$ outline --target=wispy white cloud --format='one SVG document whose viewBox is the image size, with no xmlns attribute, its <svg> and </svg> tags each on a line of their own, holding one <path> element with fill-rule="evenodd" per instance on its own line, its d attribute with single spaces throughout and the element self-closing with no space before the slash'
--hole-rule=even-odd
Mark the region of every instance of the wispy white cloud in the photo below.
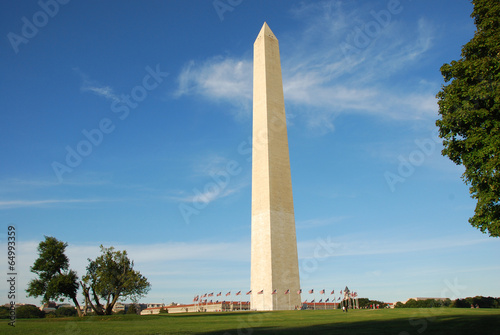
<svg viewBox="0 0 500 335">
<path fill-rule="evenodd" d="M 234 190 L 230 189 L 225 189 L 215 188 L 213 189 L 205 190 L 202 192 L 193 192 L 193 194 L 179 197 L 169 197 L 169 198 L 178 202 L 193 203 L 200 203 L 207 204 L 212 202 L 220 198 L 223 198 L 235 192 Z"/>
<path fill-rule="evenodd" d="M 0 200 L 0 209 L 4 209 L 20 207 L 38 207 L 46 205 L 52 205 L 74 203 L 88 203 L 106 201 L 102 199 L 46 199 L 42 200 Z"/>
<path fill-rule="evenodd" d="M 250 101 L 252 93 L 251 79 L 252 75 L 252 63 L 248 60 L 239 60 L 230 58 L 216 57 L 202 63 L 190 62 L 185 66 L 178 77 L 178 88 L 174 94 L 175 97 L 180 97 L 184 95 L 200 95 L 211 100 L 218 100 L 228 102 L 232 104 L 234 108 L 234 113 L 237 117 L 241 117 L 249 112 Z"/>
<path fill-rule="evenodd" d="M 227 168 L 227 164 L 231 161 L 229 158 L 217 153 L 211 153 L 207 154 L 203 154 L 201 157 L 197 156 L 193 161 L 192 168 L 194 176 L 204 178 L 213 176 L 219 174 L 224 173 Z"/>
<path fill-rule="evenodd" d="M 300 259 L 318 258 L 314 251 L 317 247 L 328 243 L 333 251 L 329 253 L 322 253 L 321 258 L 326 258 L 342 256 L 364 256 L 388 254 L 412 253 L 436 250 L 444 250 L 492 242 L 488 237 L 472 239 L 467 236 L 454 236 L 425 239 L 417 239 L 411 240 L 400 238 L 383 239 L 368 237 L 362 238 L 358 233 L 355 238 L 351 236 L 347 237 L 340 236 L 333 238 L 327 236 L 313 240 L 300 241 L 298 244 Z M 343 243 L 343 240 L 356 241 L 356 243 Z"/>
<path fill-rule="evenodd" d="M 113 101 L 120 101 L 120 100 L 111 87 L 107 86 L 94 86 L 89 83 L 87 83 L 87 85 L 82 86 L 81 90 L 91 92 L 97 95 Z"/>
<path fill-rule="evenodd" d="M 432 48 L 433 26 L 422 18 L 415 22 L 414 26 L 406 27 L 393 15 L 382 26 L 371 13 L 373 7 L 363 6 L 351 7 L 343 1 L 332 0 L 298 5 L 290 11 L 304 26 L 300 33 L 288 36 L 284 33 L 281 43 L 285 99 L 290 111 L 299 113 L 306 121 L 305 124 L 315 131 L 328 132 L 334 130 L 334 118 L 343 113 L 369 115 L 398 120 L 416 120 L 434 117 L 437 109 L 433 85 L 420 86 L 419 83 L 407 83 L 404 85 L 386 84 L 391 81 L 391 76 L 399 76 L 406 68 L 410 68 Z M 193 93 L 215 101 L 226 101 L 240 107 L 244 106 L 248 112 L 252 97 L 252 59 L 234 57 L 216 57 L 201 63 L 189 62 L 178 77 L 177 97 Z M 356 43 L 356 35 L 371 24 L 380 25 L 364 44 Z M 245 108 L 239 108 L 236 117 L 247 114 Z"/>
<path fill-rule="evenodd" d="M 102 85 L 95 81 L 91 79 L 88 75 L 84 73 L 78 68 L 72 69 L 82 78 L 81 91 L 86 92 L 90 92 L 111 101 L 119 101 L 121 100 L 118 96 L 110 86 Z"/>
<path fill-rule="evenodd" d="M 350 218 L 347 216 L 341 216 L 337 217 L 319 218 L 305 220 L 305 221 L 296 222 L 296 227 L 299 228 L 315 228 L 323 226 L 327 226 L 337 224 L 338 224 Z"/>
<path fill-rule="evenodd" d="M 62 184 L 53 178 L 45 179 L 41 178 L 37 179 L 7 178 L 9 179 L 0 180 L 0 192 L 5 190 L 14 191 L 18 190 L 22 191 L 29 188 L 33 189 L 36 188 L 48 188 L 56 186 L 58 187 L 62 185 L 69 186 L 93 186 L 110 184 L 109 177 L 108 175 L 101 173 L 85 172 L 78 179 L 64 180 Z"/>
<path fill-rule="evenodd" d="M 249 185 L 249 181 L 242 175 L 243 169 L 238 165 L 235 167 L 236 162 L 228 157 L 215 153 L 211 153 L 193 158 L 190 177 L 198 186 L 194 187 L 191 191 L 172 191 L 165 199 L 183 203 L 193 203 L 208 204 L 231 195 L 236 194 Z"/>
<path fill-rule="evenodd" d="M 245 181 L 241 181 L 232 183 L 227 183 L 217 184 L 214 180 L 206 182 L 204 187 L 199 189 L 195 187 L 192 192 L 188 193 L 184 191 L 176 192 L 176 194 L 167 196 L 166 199 L 172 201 L 183 203 L 193 203 L 208 204 L 220 199 L 227 197 L 231 195 L 236 194 L 249 185 L 249 183 Z"/>
</svg>

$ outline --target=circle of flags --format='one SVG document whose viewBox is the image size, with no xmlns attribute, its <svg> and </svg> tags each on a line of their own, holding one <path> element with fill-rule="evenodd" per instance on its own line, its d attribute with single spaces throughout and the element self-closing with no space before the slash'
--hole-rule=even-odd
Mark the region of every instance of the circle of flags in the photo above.
<svg viewBox="0 0 500 335">
<path fill-rule="evenodd" d="M 343 300 L 354 299 L 358 297 L 357 292 L 351 292 L 346 286 L 344 290 L 340 290 L 338 299 L 335 299 L 335 290 L 331 290 L 330 295 L 334 295 L 331 301 L 329 297 L 324 300 L 324 302 L 322 297 L 317 303 L 323 303 L 332 302 Z M 209 299 L 202 299 L 214 296 L 214 292 L 206 293 L 202 295 L 198 295 L 194 297 L 193 302 L 203 303 L 212 303 L 212 299 L 208 302 L 206 301 Z M 318 293 L 322 295 L 326 294 L 326 289 L 321 289 Z M 278 290 L 274 289 L 271 293 L 271 295 L 279 294 Z M 259 291 L 256 293 L 259 295 L 265 294 L 263 289 Z M 290 289 L 288 289 L 283 292 L 284 295 L 290 294 Z M 242 295 L 242 291 L 238 291 L 235 295 L 240 297 Z M 299 289 L 296 293 L 299 295 L 303 293 L 302 289 Z M 314 288 L 307 291 L 310 294 L 314 294 Z M 245 295 L 252 295 L 252 290 L 249 290 Z M 231 290 L 225 294 L 226 297 L 231 295 Z M 222 291 L 216 294 L 217 297 L 222 296 Z M 311 303 L 315 303 L 315 298 L 309 302 Z M 307 304 L 307 299 L 303 302 Z"/>
</svg>

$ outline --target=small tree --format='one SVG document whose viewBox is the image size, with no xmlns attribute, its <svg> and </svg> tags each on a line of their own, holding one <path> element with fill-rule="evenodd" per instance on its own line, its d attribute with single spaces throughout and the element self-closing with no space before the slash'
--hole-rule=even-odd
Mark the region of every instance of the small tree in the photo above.
<svg viewBox="0 0 500 335">
<path fill-rule="evenodd" d="M 124 300 L 129 298 L 135 303 L 140 297 L 145 296 L 150 289 L 150 284 L 145 277 L 141 275 L 139 271 L 133 270 L 133 262 L 128 257 L 126 251 L 114 251 L 114 247 L 106 248 L 101 245 L 101 255 L 94 260 L 88 259 L 89 263 L 87 267 L 87 272 L 81 283 L 86 301 L 98 315 L 111 315 L 115 303 L 120 299 Z"/>
<path fill-rule="evenodd" d="M 77 292 L 79 287 L 77 274 L 72 270 L 68 270 L 69 266 L 69 261 L 65 253 L 67 243 L 62 242 L 53 237 L 45 236 L 45 240 L 41 242 L 38 247 L 39 257 L 35 260 L 34 264 L 31 268 L 31 272 L 36 273 L 39 277 L 30 281 L 26 290 L 29 296 L 37 297 L 42 296 L 42 302 L 47 302 L 58 299 L 62 301 L 64 297 L 71 299 L 75 305 L 79 316 L 83 316 L 77 298 Z"/>
<path fill-rule="evenodd" d="M 135 304 L 130 304 L 128 307 L 126 314 L 138 314 L 137 308 Z"/>
</svg>

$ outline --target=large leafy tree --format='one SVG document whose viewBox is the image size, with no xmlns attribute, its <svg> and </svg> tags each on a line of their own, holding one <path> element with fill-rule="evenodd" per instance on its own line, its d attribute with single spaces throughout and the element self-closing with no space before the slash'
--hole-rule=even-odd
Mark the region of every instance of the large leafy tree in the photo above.
<svg viewBox="0 0 500 335">
<path fill-rule="evenodd" d="M 462 49 L 461 58 L 441 67 L 441 72 L 447 85 L 438 93 L 440 120 L 436 121 L 444 147 L 442 153 L 458 165 L 463 164 L 465 168 L 462 178 L 470 188 L 471 196 L 477 200 L 475 211 L 469 222 L 483 232 L 496 237 L 500 236 L 500 0 L 473 0 L 474 9 L 471 16 L 474 20 L 477 29 L 474 36 Z"/>
<path fill-rule="evenodd" d="M 94 260 L 88 259 L 89 263 L 87 267 L 87 272 L 81 283 L 86 301 L 98 315 L 110 315 L 115 304 L 119 299 L 124 300 L 128 298 L 135 302 L 141 297 L 147 294 L 151 286 L 145 277 L 140 274 L 140 272 L 133 269 L 133 262 L 128 257 L 126 251 L 115 251 L 113 247 L 106 248 L 101 245 L 101 255 Z"/>
<path fill-rule="evenodd" d="M 42 296 L 42 302 L 48 302 L 52 300 L 68 298 L 72 300 L 80 317 L 82 314 L 77 298 L 77 292 L 79 287 L 77 274 L 73 270 L 69 270 L 69 261 L 65 253 L 67 243 L 62 242 L 53 237 L 45 236 L 45 240 L 41 242 L 38 247 L 38 257 L 31 268 L 31 272 L 37 274 L 38 278 L 31 280 L 26 291 L 29 296 L 37 297 Z"/>
</svg>

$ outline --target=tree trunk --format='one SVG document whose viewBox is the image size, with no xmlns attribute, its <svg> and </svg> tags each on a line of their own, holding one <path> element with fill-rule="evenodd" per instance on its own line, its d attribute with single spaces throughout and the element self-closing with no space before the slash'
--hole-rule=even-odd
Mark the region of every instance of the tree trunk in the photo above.
<svg viewBox="0 0 500 335">
<path fill-rule="evenodd" d="M 80 317 L 84 316 L 83 315 L 82 311 L 79 304 L 76 296 L 72 296 L 71 298 L 73 301 L 77 310 L 79 318 Z"/>
<path fill-rule="evenodd" d="M 91 287 L 93 296 L 94 296 L 94 300 L 96 304 L 96 308 L 95 306 L 94 309 L 98 315 L 105 315 L 104 312 L 103 307 L 100 302 L 99 298 L 95 291 L 94 287 Z"/>
<path fill-rule="evenodd" d="M 106 306 L 106 311 L 107 315 L 110 315 L 114 306 L 118 299 L 120 295 L 118 294 L 114 295 L 113 294 L 113 298 L 111 302 L 111 303 Z"/>
<path fill-rule="evenodd" d="M 89 288 L 85 286 L 82 282 L 80 282 L 85 296 L 86 302 L 88 302 L 89 303 L 91 307 L 97 315 L 104 315 L 104 312 L 102 311 L 102 307 L 99 302 L 98 298 L 96 298 L 97 308 L 92 302 L 92 301 L 89 296 Z M 97 297 L 94 290 L 93 295 L 94 293 L 94 297 Z"/>
</svg>

